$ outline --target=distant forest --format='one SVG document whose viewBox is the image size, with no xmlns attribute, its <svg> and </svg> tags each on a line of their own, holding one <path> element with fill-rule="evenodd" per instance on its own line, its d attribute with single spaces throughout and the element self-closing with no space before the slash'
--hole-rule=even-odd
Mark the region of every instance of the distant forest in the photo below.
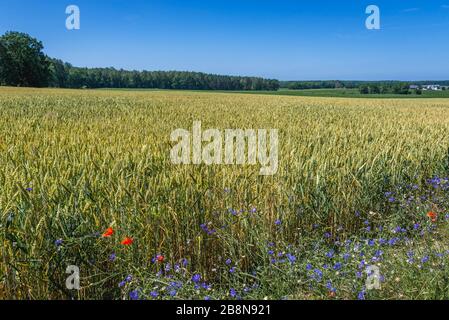
<svg viewBox="0 0 449 320">
<path fill-rule="evenodd" d="M 350 89 L 359 88 L 363 86 L 393 87 L 394 86 L 406 84 L 409 85 L 415 85 L 420 86 L 432 84 L 443 86 L 449 86 L 449 80 L 443 81 L 435 81 L 431 80 L 427 81 L 410 81 L 406 82 L 396 81 L 349 81 L 331 80 L 326 81 L 280 81 L 280 87 L 283 88 L 300 90 L 301 89 L 322 89 L 345 88 Z"/>
<path fill-rule="evenodd" d="M 39 87 L 82 88 L 141 88 L 170 89 L 212 90 L 279 90 L 279 81 L 277 80 L 254 77 L 226 76 L 196 72 L 176 71 L 130 71 L 112 68 L 84 68 L 76 67 L 57 59 L 50 58 L 43 53 L 43 43 L 24 33 L 14 32 L 8 32 L 0 37 L 0 85 Z"/>
</svg>

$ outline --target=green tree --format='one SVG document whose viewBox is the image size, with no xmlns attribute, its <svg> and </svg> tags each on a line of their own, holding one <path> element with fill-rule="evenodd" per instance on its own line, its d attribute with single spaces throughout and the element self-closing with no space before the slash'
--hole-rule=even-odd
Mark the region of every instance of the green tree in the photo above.
<svg viewBox="0 0 449 320">
<path fill-rule="evenodd" d="M 50 77 L 50 62 L 42 51 L 43 47 L 41 42 L 24 33 L 14 32 L 8 32 L 0 37 L 0 83 L 6 85 L 19 86 L 43 87 L 48 85 Z"/>
<path fill-rule="evenodd" d="M 369 94 L 369 87 L 366 85 L 361 85 L 359 88 L 360 93 L 363 94 Z"/>
</svg>

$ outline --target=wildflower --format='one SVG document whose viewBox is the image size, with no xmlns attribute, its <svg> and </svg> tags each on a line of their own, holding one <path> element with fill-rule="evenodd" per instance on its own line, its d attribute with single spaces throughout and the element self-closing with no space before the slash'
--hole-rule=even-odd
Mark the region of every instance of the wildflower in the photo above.
<svg viewBox="0 0 449 320">
<path fill-rule="evenodd" d="M 324 274 L 320 271 L 322 270 L 316 269 L 315 268 L 314 272 L 316 276 L 316 280 L 319 281 L 320 281 L 323 275 Z"/>
<path fill-rule="evenodd" d="M 275 225 L 278 226 L 280 226 L 282 222 L 280 222 L 282 221 L 278 219 L 275 221 Z"/>
<path fill-rule="evenodd" d="M 132 244 L 134 240 L 133 239 L 129 237 L 125 237 L 122 241 L 121 244 L 124 245 L 130 245 Z"/>
<path fill-rule="evenodd" d="M 274 255 L 274 251 L 273 250 L 269 250 L 268 253 L 270 255 Z"/>
<path fill-rule="evenodd" d="M 342 265 L 339 261 L 338 263 L 335 264 L 333 268 L 337 271 L 341 269 Z"/>
<path fill-rule="evenodd" d="M 63 241 L 62 239 L 58 239 L 55 241 L 55 245 L 58 247 L 62 245 Z"/>
<path fill-rule="evenodd" d="M 236 267 L 232 267 L 229 271 L 231 273 L 235 273 L 236 269 Z"/>
<path fill-rule="evenodd" d="M 387 200 L 391 203 L 393 203 L 397 200 L 393 197 L 391 197 Z"/>
<path fill-rule="evenodd" d="M 437 220 L 437 214 L 431 211 L 427 213 L 427 217 L 429 217 L 430 218 L 432 222 L 436 222 Z"/>
<path fill-rule="evenodd" d="M 110 226 L 109 228 L 107 228 L 105 232 L 102 235 L 102 237 L 111 237 L 113 235 L 114 231 Z"/>
<path fill-rule="evenodd" d="M 25 190 L 29 192 L 33 191 L 33 188 L 30 187 Z"/>
<path fill-rule="evenodd" d="M 173 291 L 172 289 L 169 293 L 169 295 L 173 297 L 176 296 L 177 292 L 177 291 L 173 289 Z"/>
<path fill-rule="evenodd" d="M 125 279 L 126 282 L 128 282 L 132 281 L 132 275 L 128 275 Z"/>
<path fill-rule="evenodd" d="M 137 290 L 133 290 L 135 291 L 131 291 L 129 294 L 130 299 L 133 300 L 138 300 L 139 298 L 139 294 Z"/>
<path fill-rule="evenodd" d="M 235 298 L 237 294 L 235 289 L 233 288 L 231 288 L 229 294 L 230 292 L 230 296 L 233 298 Z"/>
<path fill-rule="evenodd" d="M 296 260 L 296 257 L 294 255 L 288 254 L 287 253 L 287 257 L 291 264 L 294 264 Z"/>
<path fill-rule="evenodd" d="M 152 291 L 151 290 L 150 295 L 152 298 L 157 298 L 159 295 L 160 294 L 156 291 Z"/>
<path fill-rule="evenodd" d="M 230 265 L 232 262 L 232 260 L 231 259 L 227 259 L 225 262 L 226 265 Z"/>
<path fill-rule="evenodd" d="M 121 281 L 118 285 L 120 287 L 121 287 L 125 286 L 126 282 L 125 281 Z"/>
<path fill-rule="evenodd" d="M 204 300 L 209 301 L 207 300 L 211 300 L 212 299 L 208 296 L 206 296 L 205 295 Z"/>
<path fill-rule="evenodd" d="M 333 258 L 334 254 L 334 252 L 335 251 L 331 250 L 327 253 L 326 252 L 326 257 L 331 258 Z"/>
<path fill-rule="evenodd" d="M 360 291 L 358 294 L 358 300 L 365 300 L 365 293 L 364 291 Z"/>
<path fill-rule="evenodd" d="M 194 274 L 191 279 L 193 281 L 191 282 L 198 283 L 201 279 L 201 275 L 199 274 Z"/>
<path fill-rule="evenodd" d="M 113 253 L 109 256 L 109 261 L 113 262 L 114 261 L 116 260 L 116 255 L 117 254 Z"/>
<path fill-rule="evenodd" d="M 164 257 L 163 255 L 158 254 L 156 257 L 156 261 L 159 262 L 163 262 L 165 258 Z"/>
<path fill-rule="evenodd" d="M 312 268 L 312 266 L 309 262 L 306 266 L 306 270 L 310 271 Z"/>
<path fill-rule="evenodd" d="M 421 260 L 421 261 L 423 264 L 427 262 L 428 262 L 429 258 L 429 256 L 424 256 Z"/>
</svg>

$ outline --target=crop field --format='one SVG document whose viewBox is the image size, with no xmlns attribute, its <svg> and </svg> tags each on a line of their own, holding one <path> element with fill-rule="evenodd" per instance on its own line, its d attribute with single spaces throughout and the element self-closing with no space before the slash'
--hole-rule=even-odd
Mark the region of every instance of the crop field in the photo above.
<svg viewBox="0 0 449 320">
<path fill-rule="evenodd" d="M 449 246 L 448 239 L 449 179 L 449 99 L 357 99 L 176 91 L 133 91 L 0 88 L 0 298 L 21 299 L 369 299 L 449 299 Z M 191 130 L 194 121 L 201 121 L 203 128 L 279 129 L 279 163 L 276 175 L 259 176 L 260 165 L 174 165 L 170 159 L 171 133 L 180 128 Z M 66 288 L 67 266 L 79 267 L 80 291 Z M 374 289 L 366 288 L 367 266 L 377 266 L 381 285 Z"/>
</svg>

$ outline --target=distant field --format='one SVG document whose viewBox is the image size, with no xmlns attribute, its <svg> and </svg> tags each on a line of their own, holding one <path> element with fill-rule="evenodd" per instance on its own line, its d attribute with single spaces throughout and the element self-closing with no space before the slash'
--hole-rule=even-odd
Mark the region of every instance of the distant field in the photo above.
<svg viewBox="0 0 449 320">
<path fill-rule="evenodd" d="M 310 89 L 298 90 L 282 89 L 275 91 L 227 91 L 213 90 L 215 91 L 207 90 L 184 90 L 187 92 L 199 92 L 222 93 L 232 93 L 255 94 L 277 95 L 286 96 L 322 97 L 360 98 L 383 99 L 413 99 L 417 98 L 421 99 L 425 98 L 449 98 L 449 90 L 443 91 L 423 91 L 422 95 L 411 94 L 407 95 L 395 94 L 360 94 L 359 89 Z M 117 89 L 104 89 L 102 90 L 121 91 L 173 91 L 171 90 L 147 89 L 138 89 L 132 88 L 128 89 L 124 88 L 119 88 Z"/>
<path fill-rule="evenodd" d="M 364 95 L 360 94 L 359 89 L 313 89 L 297 90 L 281 89 L 277 91 L 256 91 L 244 92 L 244 93 L 280 95 L 297 96 L 324 97 L 335 97 L 358 98 L 368 98 L 385 99 L 398 98 L 402 99 L 407 98 L 449 98 L 449 90 L 443 91 L 423 91 L 423 95 L 409 94 L 411 95 L 389 94 L 368 94 Z"/>
<path fill-rule="evenodd" d="M 137 297 L 149 299 L 278 299 L 282 298 L 319 299 L 442 299 L 449 298 L 448 235 L 447 212 L 449 201 L 448 193 L 449 99 L 366 99 L 352 98 L 300 97 L 307 91 L 281 91 L 276 95 L 170 91 L 81 90 L 0 88 L 0 298 L 57 299 L 133 299 Z M 174 165 L 170 160 L 170 133 L 179 128 L 190 130 L 194 120 L 202 121 L 203 128 L 279 129 L 279 170 L 274 176 L 259 176 L 259 165 Z M 366 291 L 364 274 L 367 263 L 379 266 L 383 275 L 382 290 Z M 69 264 L 79 266 L 81 273 L 81 291 L 65 290 L 66 268 Z M 309 94 L 335 95 L 336 90 L 319 91 L 309 90 Z"/>
</svg>

